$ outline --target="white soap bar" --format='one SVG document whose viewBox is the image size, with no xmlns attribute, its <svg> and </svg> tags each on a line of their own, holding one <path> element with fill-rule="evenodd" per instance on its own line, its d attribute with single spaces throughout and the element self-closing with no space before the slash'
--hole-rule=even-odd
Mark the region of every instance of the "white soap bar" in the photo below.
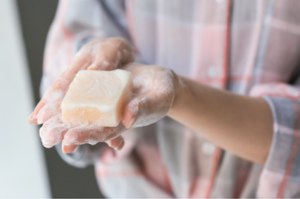
<svg viewBox="0 0 300 199">
<path fill-rule="evenodd" d="M 108 127 L 116 127 L 120 122 L 123 108 L 130 94 L 131 84 L 131 77 L 128 71 L 118 69 L 111 71 L 101 71 L 83 70 L 78 72 L 71 84 L 61 104 L 62 116 L 63 122 L 70 125 L 94 125 Z"/>
</svg>

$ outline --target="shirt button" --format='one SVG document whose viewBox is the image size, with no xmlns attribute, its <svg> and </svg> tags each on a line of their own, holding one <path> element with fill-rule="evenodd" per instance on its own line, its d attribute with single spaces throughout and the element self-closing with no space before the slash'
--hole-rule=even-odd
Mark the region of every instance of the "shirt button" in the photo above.
<svg viewBox="0 0 300 199">
<path fill-rule="evenodd" d="M 202 146 L 202 152 L 206 155 L 212 155 L 215 149 L 215 146 L 213 144 L 209 143 L 204 143 Z"/>
</svg>

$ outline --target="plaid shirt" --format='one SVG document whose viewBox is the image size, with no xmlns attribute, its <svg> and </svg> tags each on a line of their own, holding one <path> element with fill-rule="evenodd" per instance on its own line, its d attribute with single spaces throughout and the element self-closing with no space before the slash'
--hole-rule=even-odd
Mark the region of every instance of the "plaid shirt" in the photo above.
<svg viewBox="0 0 300 199">
<path fill-rule="evenodd" d="M 102 146 L 83 146 L 73 155 L 62 155 L 66 161 L 76 166 L 83 166 L 95 161 L 95 171 L 102 192 L 109 197 L 265 197 L 300 197 L 300 71 L 300 0 L 171 0 L 75 0 L 69 1 L 65 0 L 60 2 L 56 16 L 49 33 L 45 54 L 44 74 L 42 84 L 43 90 L 49 86 L 58 75 L 70 62 L 75 52 L 85 43 L 92 38 L 118 36 L 128 39 L 136 49 L 138 63 L 155 64 L 170 68 L 181 75 L 188 76 L 202 83 L 244 95 L 261 96 L 266 100 L 272 110 L 274 121 L 274 130 L 272 144 L 268 158 L 264 165 L 253 164 L 219 148 L 204 140 L 196 133 L 167 118 L 154 125 L 129 132 L 125 148 L 116 158 L 112 158 L 110 149 Z"/>
</svg>

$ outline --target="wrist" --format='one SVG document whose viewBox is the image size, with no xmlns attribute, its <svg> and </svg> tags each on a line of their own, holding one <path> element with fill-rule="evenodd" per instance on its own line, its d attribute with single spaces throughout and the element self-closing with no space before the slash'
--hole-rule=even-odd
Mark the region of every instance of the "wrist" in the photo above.
<svg viewBox="0 0 300 199">
<path fill-rule="evenodd" d="M 174 73 L 174 95 L 173 100 L 170 107 L 167 115 L 171 117 L 177 113 L 177 112 L 181 109 L 179 108 L 184 106 L 184 100 L 183 96 L 187 97 L 188 95 L 188 90 L 183 78 L 179 76 Z"/>
</svg>

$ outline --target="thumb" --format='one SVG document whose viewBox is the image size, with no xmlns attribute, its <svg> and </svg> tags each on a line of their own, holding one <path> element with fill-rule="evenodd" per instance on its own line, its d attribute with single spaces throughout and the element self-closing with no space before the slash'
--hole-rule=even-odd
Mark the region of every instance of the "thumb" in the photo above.
<svg viewBox="0 0 300 199">
<path fill-rule="evenodd" d="M 127 129 L 133 126 L 133 125 L 136 121 L 140 111 L 141 111 L 142 107 L 144 106 L 146 101 L 144 96 L 140 96 L 133 98 L 126 106 L 124 109 L 122 122 L 123 124 Z"/>
</svg>

